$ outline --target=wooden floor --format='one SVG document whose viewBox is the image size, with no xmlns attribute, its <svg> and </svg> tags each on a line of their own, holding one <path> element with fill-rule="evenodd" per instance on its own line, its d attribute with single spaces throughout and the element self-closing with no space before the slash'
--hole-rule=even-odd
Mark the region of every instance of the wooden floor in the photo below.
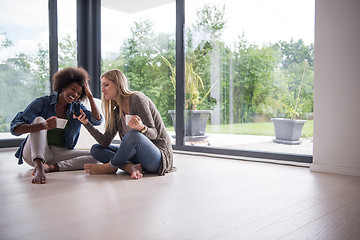
<svg viewBox="0 0 360 240">
<path fill-rule="evenodd" d="M 24 164 L 19 167 L 13 154 L 15 149 L 0 149 L 0 239 L 44 239 L 48 240 L 59 239 L 171 239 L 293 239 L 356 240 L 360 239 L 360 178 L 310 172 L 308 168 L 266 163 L 243 161 L 179 154 L 175 154 L 175 161 L 178 171 L 164 176 L 146 175 L 142 180 L 130 180 L 129 176 L 120 171 L 115 175 L 89 176 L 83 171 L 64 172 L 47 174 L 48 183 L 44 185 L 31 184 L 31 168 Z"/>
</svg>

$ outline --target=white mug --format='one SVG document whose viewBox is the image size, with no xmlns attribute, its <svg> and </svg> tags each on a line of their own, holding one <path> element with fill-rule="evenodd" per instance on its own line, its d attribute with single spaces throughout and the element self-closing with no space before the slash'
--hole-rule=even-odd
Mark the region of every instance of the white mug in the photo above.
<svg viewBox="0 0 360 240">
<path fill-rule="evenodd" d="M 125 115 L 125 120 L 127 126 L 128 124 L 131 119 L 132 119 L 133 115 Z"/>
<path fill-rule="evenodd" d="M 66 124 L 68 121 L 67 119 L 57 118 L 56 119 L 56 128 L 64 129 L 65 128 Z"/>
</svg>

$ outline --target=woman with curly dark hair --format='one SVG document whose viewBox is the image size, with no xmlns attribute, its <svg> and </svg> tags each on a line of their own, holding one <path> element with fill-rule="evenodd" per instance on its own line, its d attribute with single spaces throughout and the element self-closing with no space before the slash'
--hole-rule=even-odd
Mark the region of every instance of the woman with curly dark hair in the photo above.
<svg viewBox="0 0 360 240">
<path fill-rule="evenodd" d="M 69 67 L 62 70 L 54 74 L 53 79 L 53 89 L 56 92 L 48 96 L 39 97 L 29 104 L 23 112 L 19 112 L 12 121 L 10 130 L 13 135 L 19 136 L 25 133 L 29 133 L 27 137 L 23 142 L 15 155 L 19 160 L 18 164 L 25 162 L 34 167 L 32 183 L 42 184 L 46 182 L 46 178 L 45 173 L 57 171 L 76 170 L 83 168 L 84 163 L 96 163 L 97 161 L 90 155 L 89 151 L 83 150 L 74 150 L 80 134 L 81 122 L 77 120 L 76 116 L 80 114 L 80 108 L 87 118 L 93 125 L 100 125 L 102 121 L 102 117 L 94 101 L 94 99 L 88 84 L 89 76 L 86 70 L 82 68 L 73 68 Z M 80 101 L 87 97 L 91 107 L 91 111 L 87 110 L 86 108 Z"/>
</svg>

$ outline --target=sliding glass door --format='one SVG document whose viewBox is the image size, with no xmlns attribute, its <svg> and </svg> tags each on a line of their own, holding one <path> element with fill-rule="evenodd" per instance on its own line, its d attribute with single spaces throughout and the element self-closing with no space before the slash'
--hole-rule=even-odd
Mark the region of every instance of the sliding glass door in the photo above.
<svg viewBox="0 0 360 240">
<path fill-rule="evenodd" d="M 136 91 L 140 91 L 152 99 L 159 111 L 165 123 L 169 127 L 173 126 L 171 120 L 168 110 L 173 108 L 175 101 L 175 93 L 172 80 L 169 78 L 170 72 L 167 63 L 174 66 L 175 60 L 175 2 L 172 0 L 167 0 L 160 3 L 148 1 L 141 2 L 118 1 L 114 2 L 106 1 L 102 1 L 101 18 L 101 24 L 102 32 L 101 36 L 102 46 L 102 72 L 112 69 L 119 69 L 124 72 L 129 80 L 131 90 Z"/>
<path fill-rule="evenodd" d="M 312 156 L 313 118 L 313 83 L 314 75 L 313 54 L 315 1 L 311 0 L 304 1 L 296 0 L 287 1 L 277 0 L 268 1 L 258 0 L 227 0 L 223 1 L 211 0 L 185 1 L 185 145 L 249 151 Z M 298 140 L 276 141 L 274 123 L 274 118 L 290 118 L 306 120 Z"/>
</svg>

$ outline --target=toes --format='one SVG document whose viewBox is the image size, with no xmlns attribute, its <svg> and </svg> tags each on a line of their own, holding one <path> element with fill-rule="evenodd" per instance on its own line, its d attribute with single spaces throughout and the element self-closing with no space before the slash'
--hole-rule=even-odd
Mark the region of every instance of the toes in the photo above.
<svg viewBox="0 0 360 240">
<path fill-rule="evenodd" d="M 35 170 L 34 178 L 33 176 L 32 183 L 37 184 L 45 184 L 47 180 L 46 176 L 44 175 L 46 174 L 41 174 L 41 172 L 36 172 Z"/>
<path fill-rule="evenodd" d="M 143 177 L 143 174 L 138 170 L 134 170 L 132 174 L 131 173 L 131 178 L 135 179 L 139 179 Z"/>
<path fill-rule="evenodd" d="M 84 169 L 86 170 L 90 170 L 91 168 L 91 164 L 84 164 Z"/>
<path fill-rule="evenodd" d="M 85 164 L 84 167 L 84 169 L 86 173 L 90 173 L 91 175 L 92 171 L 91 170 L 92 168 L 90 164 Z"/>
<path fill-rule="evenodd" d="M 41 179 L 37 178 L 33 178 L 32 181 L 32 183 L 37 184 L 45 184 L 46 182 L 46 178 L 39 178 Z"/>
</svg>

